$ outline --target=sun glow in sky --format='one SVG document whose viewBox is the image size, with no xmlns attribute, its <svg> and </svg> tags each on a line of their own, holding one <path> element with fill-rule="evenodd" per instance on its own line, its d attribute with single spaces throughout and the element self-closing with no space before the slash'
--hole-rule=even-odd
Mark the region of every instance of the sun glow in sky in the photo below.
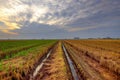
<svg viewBox="0 0 120 80">
<path fill-rule="evenodd" d="M 8 36 L 11 38 L 46 38 L 70 38 L 76 36 L 83 37 L 103 37 L 107 36 L 114 37 L 120 37 L 120 4 L 119 6 L 120 2 L 119 0 L 0 0 L 0 39 L 4 38 L 8 38 Z"/>
</svg>

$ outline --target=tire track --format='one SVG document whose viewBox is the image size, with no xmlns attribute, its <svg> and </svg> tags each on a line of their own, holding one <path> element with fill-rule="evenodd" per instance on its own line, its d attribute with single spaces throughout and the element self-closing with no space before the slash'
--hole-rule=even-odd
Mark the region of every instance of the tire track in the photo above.
<svg viewBox="0 0 120 80">
<path fill-rule="evenodd" d="M 77 73 L 74 65 L 75 65 L 71 59 L 70 58 L 63 44 L 62 47 L 65 54 L 67 60 L 72 74 L 74 80 L 82 80 L 82 78 L 79 78 L 78 74 Z"/>
</svg>

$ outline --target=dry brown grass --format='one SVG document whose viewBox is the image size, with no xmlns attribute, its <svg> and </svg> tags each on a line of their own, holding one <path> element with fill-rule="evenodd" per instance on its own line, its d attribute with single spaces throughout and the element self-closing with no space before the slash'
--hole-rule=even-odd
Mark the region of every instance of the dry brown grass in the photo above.
<svg viewBox="0 0 120 80">
<path fill-rule="evenodd" d="M 115 41 L 117 40 L 114 41 L 113 39 L 113 43 L 111 40 L 106 40 L 104 41 L 102 40 L 103 41 L 99 40 L 101 41 L 97 40 L 92 40 L 94 41 L 90 40 L 92 41 L 88 40 L 89 41 L 85 40 L 86 41 L 82 40 L 67 40 L 69 41 L 65 41 L 72 46 L 76 47 L 78 50 L 82 50 L 84 54 L 92 58 L 98 62 L 100 62 L 98 63 L 105 67 L 111 71 L 115 72 L 116 74 L 120 75 L 120 54 L 118 53 L 120 50 L 120 49 L 118 51 L 118 47 L 119 49 L 120 47 L 120 45 L 117 44 L 120 44 L 120 41 L 119 40 Z M 108 47 L 107 49 L 107 45 L 106 43 L 110 44 L 108 46 Z M 116 50 L 117 48 L 117 51 L 114 50 Z M 98 43 L 96 42 L 98 41 Z M 108 49 L 109 48 L 109 51 Z"/>
<path fill-rule="evenodd" d="M 74 47 L 67 44 L 66 43 L 66 47 L 69 53 L 76 64 L 77 67 L 79 71 L 81 76 L 86 80 L 87 79 L 93 80 L 92 76 L 93 77 L 94 76 L 104 78 L 101 80 L 119 80 L 120 77 L 113 72 L 112 72 L 105 68 L 100 65 L 101 64 L 97 62 L 93 59 L 88 56 L 85 55 L 84 51 L 79 50 Z M 96 77 L 95 80 L 97 80 Z M 87 53 L 89 53 L 88 51 Z M 96 74 L 93 74 L 94 73 Z"/>
<path fill-rule="evenodd" d="M 38 80 L 68 80 L 67 69 L 66 70 L 66 65 L 64 61 L 63 52 L 61 47 L 61 43 L 59 43 L 56 47 L 56 48 L 52 54 L 51 55 L 49 59 L 50 60 L 47 60 L 40 72 L 40 75 L 37 76 L 40 76 L 36 79 Z"/>
<path fill-rule="evenodd" d="M 43 46 L 41 47 L 42 46 L 36 47 L 36 49 L 30 52 L 29 53 L 27 56 L 20 56 L 13 58 L 5 60 L 4 60 L 1 62 L 2 66 L 2 68 L 4 69 L 0 70 L 0 80 L 13 80 L 11 79 L 16 80 L 26 80 L 26 77 L 31 71 L 35 66 L 35 65 L 44 54 L 47 53 L 47 52 L 51 47 L 53 44 L 48 44 L 50 45 L 44 45 L 44 48 Z"/>
</svg>

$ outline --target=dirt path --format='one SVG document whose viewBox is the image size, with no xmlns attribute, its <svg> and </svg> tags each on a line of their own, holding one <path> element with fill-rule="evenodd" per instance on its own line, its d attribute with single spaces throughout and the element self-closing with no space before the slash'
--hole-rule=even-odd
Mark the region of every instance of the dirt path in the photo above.
<svg viewBox="0 0 120 80">
<path fill-rule="evenodd" d="M 42 68 L 39 72 L 39 73 L 36 78 L 35 80 L 68 80 L 68 78 L 66 66 L 63 55 L 63 52 L 61 47 L 61 43 L 59 42 L 57 46 L 56 47 L 56 48 L 45 63 Z"/>
<path fill-rule="evenodd" d="M 93 69 L 100 74 L 101 77 L 103 77 L 103 80 L 120 80 L 120 76 L 117 75 L 111 71 L 103 67 L 97 62 L 88 56 L 85 55 L 80 52 L 80 51 L 73 48 L 70 49 L 73 50 L 74 50 L 77 55 L 77 57 L 82 58 L 82 60 L 86 63 Z M 87 66 L 86 65 L 86 67 L 87 67 Z M 88 72 L 89 72 L 89 71 L 88 70 Z"/>
<path fill-rule="evenodd" d="M 106 69 L 103 67 L 98 63 L 92 59 L 86 56 L 84 56 L 84 60 L 92 67 L 98 72 L 99 72 L 101 76 L 103 76 L 105 80 L 119 80 L 120 78 L 120 77 L 116 75 L 116 74 L 112 72 L 107 69 Z"/>
</svg>

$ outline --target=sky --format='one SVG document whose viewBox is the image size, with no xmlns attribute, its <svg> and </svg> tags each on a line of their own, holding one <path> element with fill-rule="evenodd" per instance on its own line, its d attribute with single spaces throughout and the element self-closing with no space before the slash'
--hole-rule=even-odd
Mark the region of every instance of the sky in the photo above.
<svg viewBox="0 0 120 80">
<path fill-rule="evenodd" d="M 105 37 L 120 38 L 120 0 L 0 0 L 0 39 L 48 39 L 46 38 L 53 39 L 62 39 L 67 38 L 65 39 L 77 37 L 84 38 L 101 38 Z"/>
</svg>

